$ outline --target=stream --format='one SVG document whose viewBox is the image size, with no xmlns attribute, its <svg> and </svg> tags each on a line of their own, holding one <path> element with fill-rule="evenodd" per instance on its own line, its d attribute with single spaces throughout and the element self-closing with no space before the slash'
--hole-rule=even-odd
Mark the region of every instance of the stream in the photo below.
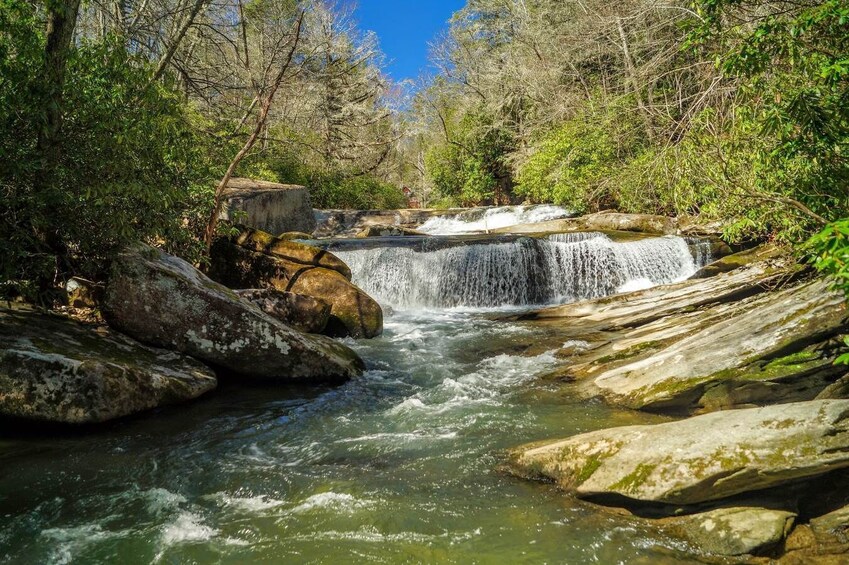
<svg viewBox="0 0 849 565">
<path fill-rule="evenodd" d="M 19 563 L 603 563 L 687 563 L 684 546 L 634 519 L 600 511 L 558 493 L 553 486 L 519 480 L 499 470 L 506 449 L 528 441 L 566 436 L 605 427 L 662 421 L 660 417 L 613 409 L 600 402 L 573 399 L 536 376 L 555 366 L 558 347 L 537 351 L 527 345 L 551 342 L 541 328 L 493 319 L 493 314 L 522 311 L 534 303 L 556 303 L 684 279 L 704 261 L 681 238 L 660 238 L 616 244 L 601 236 L 594 238 L 556 238 L 530 245 L 525 240 L 424 251 L 376 246 L 338 253 L 352 267 L 355 281 L 387 307 L 384 336 L 373 340 L 347 341 L 368 363 L 366 375 L 338 388 L 238 387 L 231 383 L 197 402 L 118 422 L 86 434 L 0 435 L 0 562 Z"/>
</svg>

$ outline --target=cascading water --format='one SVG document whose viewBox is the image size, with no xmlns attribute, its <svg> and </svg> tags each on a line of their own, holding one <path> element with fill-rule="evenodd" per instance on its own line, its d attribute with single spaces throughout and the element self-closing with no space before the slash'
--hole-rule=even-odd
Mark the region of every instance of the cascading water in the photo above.
<svg viewBox="0 0 849 565">
<path fill-rule="evenodd" d="M 547 239 L 522 238 L 514 241 L 464 245 L 430 251 L 421 251 L 409 248 L 383 247 L 350 251 L 334 251 L 338 256 L 350 266 L 354 274 L 354 282 L 385 304 L 404 309 L 465 306 L 486 307 L 556 303 L 608 295 L 621 290 L 632 290 L 682 280 L 693 274 L 708 259 L 703 252 L 697 262 L 686 239 L 678 237 L 661 237 L 618 243 L 599 233 L 556 234 Z"/>
<path fill-rule="evenodd" d="M 432 235 L 448 235 L 481 232 L 521 224 L 537 223 L 550 220 L 564 218 L 570 215 L 569 211 L 561 207 L 550 205 L 538 205 L 536 206 L 513 206 L 471 210 L 452 215 L 434 217 L 429 219 L 416 229 L 421 232 Z"/>
<path fill-rule="evenodd" d="M 543 486 L 519 481 L 494 471 L 508 448 L 545 438 L 564 437 L 599 428 L 666 421 L 658 416 L 568 397 L 570 392 L 535 383 L 536 377 L 561 365 L 563 348 L 581 347 L 584 343 L 550 334 L 550 328 L 482 317 L 477 310 L 426 308 L 422 306 L 493 305 L 560 301 L 615 292 L 625 284 L 656 284 L 685 278 L 706 259 L 711 247 L 675 237 L 616 243 L 603 234 L 573 233 L 543 239 L 441 238 L 376 238 L 347 243 L 371 247 L 344 251 L 331 250 L 351 265 L 356 281 L 396 311 L 386 316 L 385 333 L 377 339 L 348 341 L 368 364 L 364 376 L 337 388 L 249 387 L 239 380 L 191 404 L 129 419 L 91 433 L 16 437 L 17 426 L 0 427 L 0 556 L 2 563 L 299 563 L 531 563 L 690 563 L 686 546 L 643 521 L 594 509 Z"/>
</svg>

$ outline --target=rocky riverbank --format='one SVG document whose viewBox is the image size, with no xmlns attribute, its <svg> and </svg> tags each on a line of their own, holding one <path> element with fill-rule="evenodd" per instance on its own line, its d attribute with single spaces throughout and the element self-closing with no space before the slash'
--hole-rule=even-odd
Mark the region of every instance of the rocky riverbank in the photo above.
<svg viewBox="0 0 849 565">
<path fill-rule="evenodd" d="M 244 252 L 238 263 L 228 264 L 226 256 L 214 255 L 219 273 L 263 273 L 262 264 L 274 267 L 275 277 L 258 276 L 248 285 L 233 284 L 234 290 L 216 282 L 185 261 L 140 243 L 123 251 L 114 259 L 107 283 L 96 292 L 86 292 L 84 283 L 76 281 L 68 287 L 71 306 L 97 306 L 105 322 L 81 323 L 66 317 L 20 306 L 0 308 L 0 417 L 64 425 L 95 424 L 162 406 L 191 400 L 216 388 L 219 378 L 242 383 L 254 381 L 287 384 L 339 383 L 360 375 L 365 363 L 347 346 L 321 334 L 372 337 L 382 329 L 382 312 L 374 301 L 350 283 L 350 268 L 329 252 L 248 230 L 230 243 L 224 239 L 217 244 Z M 273 283 L 282 278 L 297 283 L 278 290 Z"/>
<path fill-rule="evenodd" d="M 600 398 L 609 404 L 681 418 L 665 424 L 608 428 L 567 438 L 543 441 L 511 450 L 509 468 L 516 475 L 555 482 L 564 492 L 606 508 L 625 509 L 687 540 L 700 554 L 726 556 L 781 556 L 784 562 L 844 562 L 849 556 L 844 533 L 849 527 L 849 482 L 846 436 L 848 407 L 847 367 L 833 364 L 849 331 L 849 317 L 844 298 L 774 248 L 761 248 L 725 258 L 684 282 L 536 311 L 519 317 L 531 325 L 550 328 L 553 341 L 559 341 L 562 364 L 546 377 L 555 386 L 587 398 Z"/>
</svg>

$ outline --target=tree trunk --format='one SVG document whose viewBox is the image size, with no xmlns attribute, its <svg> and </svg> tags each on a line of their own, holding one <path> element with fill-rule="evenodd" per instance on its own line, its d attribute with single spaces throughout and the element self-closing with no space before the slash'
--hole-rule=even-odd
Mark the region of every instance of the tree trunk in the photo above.
<svg viewBox="0 0 849 565">
<path fill-rule="evenodd" d="M 61 146 L 59 141 L 63 116 L 62 109 L 63 93 L 66 69 L 78 15 L 80 0 L 66 0 L 61 2 L 47 2 L 47 24 L 42 87 L 43 91 L 42 110 L 43 124 L 38 133 L 37 146 L 41 164 L 36 180 L 36 188 L 42 193 L 44 202 L 51 210 L 61 205 L 60 188 L 56 184 L 56 170 L 61 159 Z M 44 244 L 57 258 L 56 278 L 60 278 L 70 267 L 69 251 L 56 224 L 39 236 Z M 53 280 L 39 281 L 39 285 L 43 291 L 53 284 Z"/>
</svg>

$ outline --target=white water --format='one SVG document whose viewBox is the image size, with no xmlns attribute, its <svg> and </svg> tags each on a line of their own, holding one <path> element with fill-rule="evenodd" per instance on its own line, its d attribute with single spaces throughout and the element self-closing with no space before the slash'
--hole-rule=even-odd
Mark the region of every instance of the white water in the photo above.
<svg viewBox="0 0 849 565">
<path fill-rule="evenodd" d="M 355 283 L 384 304 L 403 309 L 458 307 L 488 307 L 559 303 L 608 295 L 617 292 L 635 290 L 686 279 L 709 259 L 703 250 L 695 259 L 685 239 L 671 236 L 618 243 L 599 233 L 586 234 L 558 234 L 546 240 L 524 238 L 511 242 L 463 245 L 431 251 L 391 247 L 334 252 L 353 269 Z"/>
<path fill-rule="evenodd" d="M 432 217 L 416 229 L 424 233 L 432 235 L 448 235 L 481 232 L 486 232 L 490 230 L 522 224 L 538 223 L 549 220 L 563 218 L 570 215 L 569 211 L 561 207 L 550 205 L 539 205 L 535 206 L 512 206 L 491 208 L 484 210 L 471 210 L 452 215 Z"/>
</svg>

